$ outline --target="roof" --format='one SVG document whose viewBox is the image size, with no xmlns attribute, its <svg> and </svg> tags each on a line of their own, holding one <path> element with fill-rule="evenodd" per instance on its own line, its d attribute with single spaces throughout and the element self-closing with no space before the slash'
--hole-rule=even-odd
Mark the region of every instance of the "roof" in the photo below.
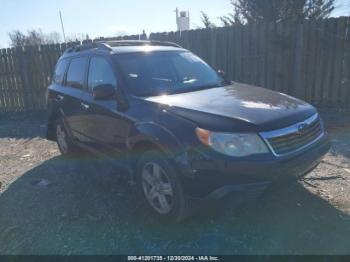
<svg viewBox="0 0 350 262">
<path fill-rule="evenodd" d="M 108 52 L 109 54 L 132 53 L 144 52 L 165 51 L 185 51 L 182 47 L 174 43 L 168 42 L 137 40 L 131 41 L 126 41 L 94 42 L 86 44 L 73 46 L 67 49 L 62 57 L 66 57 L 85 53 L 98 52 Z"/>
</svg>

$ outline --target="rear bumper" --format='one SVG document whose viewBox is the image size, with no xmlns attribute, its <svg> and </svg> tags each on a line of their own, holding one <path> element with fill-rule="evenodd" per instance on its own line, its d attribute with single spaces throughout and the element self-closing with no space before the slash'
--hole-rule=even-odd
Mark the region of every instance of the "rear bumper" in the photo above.
<svg viewBox="0 0 350 262">
<path fill-rule="evenodd" d="M 286 157 L 276 157 L 272 155 L 261 157 L 251 157 L 243 159 L 216 158 L 212 156 L 198 160 L 198 156 L 189 158 L 187 167 L 184 171 L 184 176 L 183 181 L 186 194 L 191 197 L 198 198 L 212 198 L 216 199 L 221 198 L 232 192 L 246 193 L 261 192 L 270 184 L 275 181 L 279 181 L 285 179 L 297 179 L 305 175 L 317 166 L 328 151 L 330 147 L 329 137 L 326 135 L 321 139 L 302 151 Z"/>
</svg>

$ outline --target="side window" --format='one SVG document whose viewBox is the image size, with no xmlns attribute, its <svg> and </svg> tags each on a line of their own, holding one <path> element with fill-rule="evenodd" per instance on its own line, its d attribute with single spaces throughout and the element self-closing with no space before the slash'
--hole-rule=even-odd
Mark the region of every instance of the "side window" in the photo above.
<svg viewBox="0 0 350 262">
<path fill-rule="evenodd" d="M 85 74 L 87 61 L 87 57 L 82 57 L 78 58 L 74 58 L 71 60 L 67 74 L 66 85 L 75 88 L 82 89 L 84 85 Z"/>
<path fill-rule="evenodd" d="M 117 81 L 110 65 L 104 58 L 100 57 L 92 57 L 90 63 L 88 81 L 88 88 L 90 92 L 92 91 L 94 87 L 103 84 L 110 84 L 114 86 L 116 89 L 117 85 Z"/>
<path fill-rule="evenodd" d="M 57 66 L 56 64 L 55 70 L 53 75 L 53 79 L 52 82 L 56 84 L 62 84 L 64 76 L 69 60 L 67 59 L 63 60 L 58 61 Z"/>
</svg>

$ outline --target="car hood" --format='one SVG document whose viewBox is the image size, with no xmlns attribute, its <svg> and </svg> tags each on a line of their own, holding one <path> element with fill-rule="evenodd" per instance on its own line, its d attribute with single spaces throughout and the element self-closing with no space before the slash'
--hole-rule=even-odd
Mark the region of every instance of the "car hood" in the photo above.
<svg viewBox="0 0 350 262">
<path fill-rule="evenodd" d="M 287 95 L 277 92 L 262 88 L 248 85 L 235 83 L 229 86 L 220 87 L 185 93 L 152 97 L 146 98 L 147 101 L 163 105 L 170 112 L 195 122 L 202 128 L 207 128 L 214 131 L 264 131 L 282 128 L 296 123 L 302 121 L 316 113 L 316 109 L 307 103 Z"/>
</svg>

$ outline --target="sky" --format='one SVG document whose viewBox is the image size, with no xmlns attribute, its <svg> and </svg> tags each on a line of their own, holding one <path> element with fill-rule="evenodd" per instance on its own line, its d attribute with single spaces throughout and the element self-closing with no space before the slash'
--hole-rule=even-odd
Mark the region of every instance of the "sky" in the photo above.
<svg viewBox="0 0 350 262">
<path fill-rule="evenodd" d="M 61 0 L 57 1 L 47 0 L 0 0 L 0 48 L 9 47 L 8 31 L 16 30 L 20 30 L 24 32 L 31 29 L 40 29 L 45 33 L 57 32 L 61 34 L 61 28 L 59 16 L 59 9 L 62 13 L 66 34 L 69 37 L 79 34 L 88 34 L 92 38 L 103 36 L 111 36 L 142 33 L 143 28 L 147 34 L 154 32 L 176 31 L 175 9 L 189 11 L 191 20 L 190 25 L 192 29 L 201 26 L 200 16 L 200 12 L 203 11 L 207 13 L 215 23 L 220 24 L 218 17 L 226 14 L 232 10 L 229 0 L 127 0 Z M 340 8 L 331 15 L 335 16 L 339 16 L 343 15 L 350 16 L 350 0 L 338 0 L 337 5 Z"/>
</svg>

